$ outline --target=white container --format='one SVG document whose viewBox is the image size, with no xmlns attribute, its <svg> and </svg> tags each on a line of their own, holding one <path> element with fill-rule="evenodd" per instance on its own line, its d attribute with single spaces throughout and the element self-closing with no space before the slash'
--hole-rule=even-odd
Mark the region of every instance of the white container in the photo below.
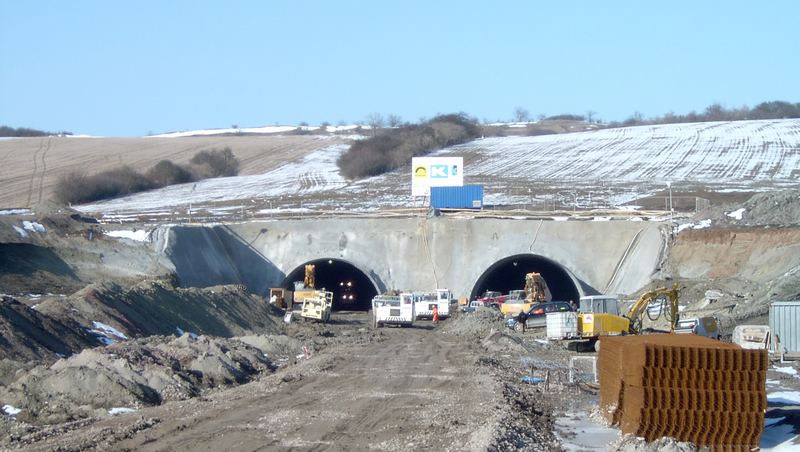
<svg viewBox="0 0 800 452">
<path fill-rule="evenodd" d="M 546 333 L 548 339 L 562 339 L 578 337 L 578 323 L 577 312 L 571 311 L 565 312 L 554 312 L 546 314 Z"/>
<path fill-rule="evenodd" d="M 738 345 L 745 349 L 769 349 L 770 327 L 762 325 L 739 325 L 734 328 L 732 335 L 732 341 Z"/>
</svg>

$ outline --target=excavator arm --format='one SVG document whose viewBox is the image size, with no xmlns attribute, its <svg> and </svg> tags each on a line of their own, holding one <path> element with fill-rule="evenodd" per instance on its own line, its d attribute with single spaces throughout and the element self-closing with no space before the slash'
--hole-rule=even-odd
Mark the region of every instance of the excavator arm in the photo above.
<svg viewBox="0 0 800 452">
<path fill-rule="evenodd" d="M 666 299 L 668 303 L 669 314 L 666 319 L 670 322 L 670 331 L 674 331 L 678 321 L 678 285 L 674 284 L 672 288 L 661 287 L 645 293 L 631 306 L 626 315 L 630 322 L 629 333 L 638 335 L 641 331 L 641 326 L 644 313 L 650 303 L 662 297 Z"/>
<path fill-rule="evenodd" d="M 540 274 L 535 272 L 526 273 L 525 282 L 525 288 L 526 302 L 531 303 L 536 303 L 548 301 L 552 299 L 546 282 Z"/>
</svg>

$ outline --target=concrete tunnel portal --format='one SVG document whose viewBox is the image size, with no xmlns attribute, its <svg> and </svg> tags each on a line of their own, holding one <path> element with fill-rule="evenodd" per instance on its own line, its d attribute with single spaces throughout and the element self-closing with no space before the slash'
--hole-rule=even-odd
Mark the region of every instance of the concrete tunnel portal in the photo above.
<svg viewBox="0 0 800 452">
<path fill-rule="evenodd" d="M 316 289 L 331 291 L 333 295 L 333 310 L 354 310 L 365 311 L 370 309 L 372 299 L 378 294 L 378 290 L 372 280 L 361 270 L 354 265 L 344 260 L 332 258 L 321 258 L 306 262 L 296 268 L 285 277 L 282 287 L 294 291 L 294 281 L 304 281 L 305 267 L 306 263 L 315 265 Z"/>
<path fill-rule="evenodd" d="M 506 294 L 511 290 L 525 289 L 525 274 L 532 272 L 540 273 L 545 280 L 554 300 L 563 301 L 573 300 L 578 301 L 580 294 L 576 282 L 565 268 L 553 260 L 535 254 L 520 254 L 505 258 L 492 264 L 478 279 L 470 295 L 470 300 L 476 299 L 488 290 L 497 291 Z"/>
</svg>

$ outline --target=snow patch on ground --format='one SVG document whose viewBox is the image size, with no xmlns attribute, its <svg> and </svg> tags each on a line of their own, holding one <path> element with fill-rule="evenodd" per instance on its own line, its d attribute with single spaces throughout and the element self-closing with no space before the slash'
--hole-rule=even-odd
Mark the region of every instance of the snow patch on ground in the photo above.
<svg viewBox="0 0 800 452">
<path fill-rule="evenodd" d="M 128 338 L 127 336 L 118 330 L 106 324 L 97 321 L 93 321 L 93 327 L 97 330 L 105 334 L 109 334 L 117 337 L 126 341 Z"/>
<path fill-rule="evenodd" d="M 779 391 L 767 395 L 768 403 L 773 404 L 800 405 L 800 392 L 796 391 Z"/>
<path fill-rule="evenodd" d="M 726 213 L 727 216 L 734 219 L 738 220 L 742 220 L 744 212 L 746 211 L 746 208 L 740 208 L 740 209 L 730 212 Z"/>
<path fill-rule="evenodd" d="M 95 335 L 99 341 L 106 345 L 111 345 L 121 340 L 127 340 L 128 338 L 125 334 L 114 328 L 109 325 L 96 321 L 92 321 L 93 329 L 87 329 L 88 332 Z"/>
<path fill-rule="evenodd" d="M 693 229 L 697 230 L 711 227 L 712 221 L 711 219 L 707 219 L 701 221 L 697 223 L 690 223 L 682 224 L 676 227 L 675 230 L 676 233 L 679 233 L 684 230 L 689 229 Z"/>
<path fill-rule="evenodd" d="M 41 224 L 36 222 L 24 221 L 23 222 L 23 228 L 26 230 L 39 233 L 45 233 L 46 231 L 45 227 Z"/>
<path fill-rule="evenodd" d="M 1 408 L 5 414 L 10 416 L 14 416 L 20 413 L 23 410 L 14 407 L 10 405 L 5 405 Z"/>
<path fill-rule="evenodd" d="M 776 367 L 773 369 L 777 372 L 778 372 L 794 376 L 798 376 L 798 372 L 795 368 L 791 367 Z"/>
<path fill-rule="evenodd" d="M 13 225 L 14 230 L 22 237 L 24 238 L 28 237 L 28 233 L 23 229 L 15 225 Z"/>
<path fill-rule="evenodd" d="M 216 202 L 249 199 L 279 199 L 283 196 L 300 193 L 311 193 L 340 189 L 348 183 L 339 173 L 336 161 L 340 155 L 348 149 L 349 145 L 337 144 L 320 149 L 307 155 L 302 158 L 260 175 L 228 177 L 203 180 L 193 183 L 176 185 L 141 193 L 118 199 L 81 206 L 77 210 L 90 212 L 144 211 L 179 206 L 199 205 L 204 202 Z"/>
<path fill-rule="evenodd" d="M 113 416 L 121 414 L 130 413 L 134 412 L 137 410 L 133 408 L 121 407 L 114 407 L 108 410 L 108 414 Z"/>
<path fill-rule="evenodd" d="M 430 156 L 462 156 L 466 162 L 464 172 L 470 183 L 484 184 L 485 205 L 502 207 L 530 207 L 534 210 L 551 211 L 561 209 L 618 208 L 641 198 L 663 192 L 663 183 L 653 181 L 668 173 L 676 190 L 684 183 L 714 185 L 714 191 L 757 191 L 777 187 L 782 184 L 797 185 L 800 162 L 800 119 L 656 125 L 608 129 L 586 132 L 528 137 L 496 137 L 481 139 L 433 152 Z M 320 149 L 264 174 L 215 179 L 168 187 L 123 198 L 80 207 L 79 211 L 103 213 L 106 218 L 124 213 L 149 215 L 158 209 L 174 212 L 178 206 L 192 205 L 196 209 L 217 209 L 225 202 L 248 200 L 257 209 L 308 208 L 312 211 L 328 210 L 344 204 L 350 212 L 416 206 L 410 195 L 410 169 L 406 166 L 389 173 L 353 182 L 345 180 L 339 173 L 336 160 L 349 146 L 337 145 Z M 245 133 L 277 133 L 295 126 L 272 126 L 259 128 L 210 129 L 203 131 L 179 132 L 158 136 L 186 136 L 194 134 Z M 698 229 L 710 226 L 702 223 L 684 227 Z M 537 192 L 538 186 L 547 186 L 548 192 Z M 222 215 L 223 210 L 214 210 L 211 215 Z"/>
<path fill-rule="evenodd" d="M 618 429 L 601 425 L 594 422 L 584 413 L 567 413 L 563 417 L 556 418 L 555 427 L 556 435 L 559 439 L 563 448 L 568 452 L 587 451 L 602 451 L 619 437 L 620 433 Z"/>
<path fill-rule="evenodd" d="M 106 232 L 107 236 L 118 238 L 124 238 L 129 239 L 135 241 L 143 242 L 147 241 L 148 237 L 148 232 L 142 228 L 137 230 L 122 230 L 110 231 Z"/>
<path fill-rule="evenodd" d="M 0 210 L 0 216 L 5 215 L 27 215 L 31 214 L 31 213 L 30 209 L 8 209 L 4 210 Z"/>
</svg>

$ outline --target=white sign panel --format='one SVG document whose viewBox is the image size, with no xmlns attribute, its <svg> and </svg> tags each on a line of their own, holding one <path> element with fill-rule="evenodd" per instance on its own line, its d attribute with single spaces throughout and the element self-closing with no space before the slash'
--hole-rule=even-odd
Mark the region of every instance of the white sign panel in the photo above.
<svg viewBox="0 0 800 452">
<path fill-rule="evenodd" d="M 463 186 L 463 157 L 416 157 L 412 159 L 412 196 L 429 196 L 430 192 L 430 187 L 451 186 Z"/>
</svg>

